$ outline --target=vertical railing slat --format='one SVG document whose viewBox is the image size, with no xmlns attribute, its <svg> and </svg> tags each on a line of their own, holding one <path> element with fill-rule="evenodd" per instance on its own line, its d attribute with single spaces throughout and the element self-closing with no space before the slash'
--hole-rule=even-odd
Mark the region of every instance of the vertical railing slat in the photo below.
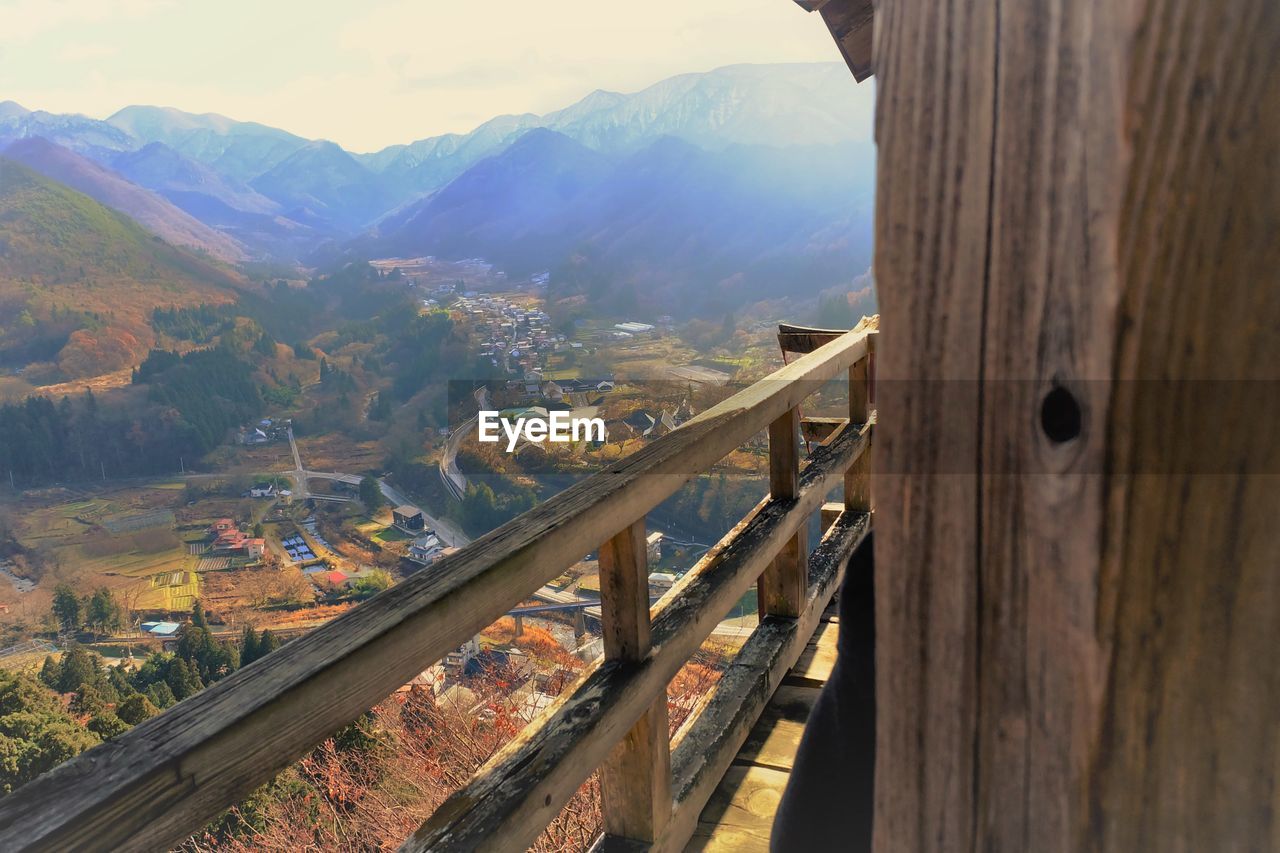
<svg viewBox="0 0 1280 853">
<path fill-rule="evenodd" d="M 870 374 L 871 352 L 866 356 L 854 363 L 849 369 L 849 417 L 851 426 L 864 424 L 868 421 L 871 412 L 870 393 Z M 872 504 L 870 472 L 872 452 L 869 446 L 853 464 L 845 478 L 844 491 L 846 509 L 870 512 Z"/>
<path fill-rule="evenodd" d="M 666 696 L 664 691 L 613 750 L 600 771 L 604 827 L 607 835 L 643 842 L 653 842 L 661 833 L 671 813 L 669 733 Z M 645 526 L 642 518 L 613 537 L 600 548 L 601 614 L 605 658 L 636 663 L 650 651 L 650 611 Z"/>
<path fill-rule="evenodd" d="M 758 608 L 761 616 L 772 615 L 795 617 L 799 615 L 805 601 L 807 580 L 807 527 L 801 527 L 782 549 L 758 582 Z M 769 428 L 770 494 L 776 498 L 793 498 L 798 494 L 800 453 L 800 414 L 798 408 L 793 408 L 772 423 Z"/>
</svg>

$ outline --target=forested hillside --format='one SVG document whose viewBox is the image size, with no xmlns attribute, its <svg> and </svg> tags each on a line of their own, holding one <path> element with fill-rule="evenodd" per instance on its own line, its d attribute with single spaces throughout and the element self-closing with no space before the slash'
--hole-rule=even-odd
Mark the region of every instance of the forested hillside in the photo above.
<svg viewBox="0 0 1280 853">
<path fill-rule="evenodd" d="M 41 373 L 50 379 L 92 376 L 135 364 L 154 340 L 147 320 L 156 305 L 217 304 L 232 301 L 239 275 L 169 244 L 121 214 L 14 161 L 0 157 L 0 366 L 47 362 Z"/>
</svg>

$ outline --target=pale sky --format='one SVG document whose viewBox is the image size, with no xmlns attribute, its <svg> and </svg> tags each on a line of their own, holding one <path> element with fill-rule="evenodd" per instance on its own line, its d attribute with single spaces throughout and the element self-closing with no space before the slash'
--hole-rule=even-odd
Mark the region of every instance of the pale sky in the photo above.
<svg viewBox="0 0 1280 853">
<path fill-rule="evenodd" d="M 311 138 L 328 138 L 351 150 L 365 151 L 446 132 L 464 132 L 496 114 L 558 110 L 597 88 L 631 92 L 675 74 L 742 62 L 839 61 L 837 50 L 818 14 L 807 14 L 790 0 L 495 0 L 21 0 L 0 0 L 0 100 L 11 99 L 30 109 L 81 113 L 101 119 L 128 104 L 156 104 L 262 122 Z"/>
</svg>

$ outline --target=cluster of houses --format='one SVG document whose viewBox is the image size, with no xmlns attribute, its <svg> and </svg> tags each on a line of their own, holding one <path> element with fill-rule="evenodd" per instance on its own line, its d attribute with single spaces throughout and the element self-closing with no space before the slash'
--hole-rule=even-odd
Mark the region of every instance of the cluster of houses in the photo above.
<svg viewBox="0 0 1280 853">
<path fill-rule="evenodd" d="M 429 565 L 441 557 L 458 550 L 455 548 L 446 546 L 435 531 L 427 527 L 425 517 L 421 510 L 410 505 L 403 505 L 392 509 L 393 525 L 405 533 L 416 536 L 409 547 L 407 555 L 408 559 L 421 565 Z"/>
<path fill-rule="evenodd" d="M 624 418 L 624 422 L 638 437 L 655 438 L 675 430 L 693 417 L 694 412 L 687 399 L 672 411 L 664 409 L 653 411 L 639 409 Z"/>
<path fill-rule="evenodd" d="M 287 439 L 288 430 L 291 425 L 291 419 L 278 419 L 264 418 L 256 423 L 241 427 L 237 435 L 237 443 L 251 446 L 264 444 Z"/>
<path fill-rule="evenodd" d="M 251 537 L 239 529 L 232 519 L 225 518 L 215 521 L 208 530 L 211 553 L 230 555 L 242 555 L 252 559 L 259 559 L 265 554 L 265 540 L 261 538 Z"/>
<path fill-rule="evenodd" d="M 549 330 L 550 317 L 539 309 L 527 309 L 513 305 L 504 298 L 495 296 L 464 297 L 452 307 L 467 315 L 477 333 L 483 337 L 480 356 L 510 373 L 526 375 L 531 371 L 540 370 L 546 356 L 552 352 L 582 349 L 582 344 L 568 341 L 564 335 L 556 334 Z"/>
<path fill-rule="evenodd" d="M 542 370 L 534 369 L 526 373 L 523 382 L 513 381 L 508 384 L 508 389 L 522 385 L 527 396 L 558 402 L 570 401 L 574 394 L 591 395 L 607 393 L 614 390 L 615 384 L 611 378 L 599 379 L 574 379 L 544 380 Z"/>
</svg>

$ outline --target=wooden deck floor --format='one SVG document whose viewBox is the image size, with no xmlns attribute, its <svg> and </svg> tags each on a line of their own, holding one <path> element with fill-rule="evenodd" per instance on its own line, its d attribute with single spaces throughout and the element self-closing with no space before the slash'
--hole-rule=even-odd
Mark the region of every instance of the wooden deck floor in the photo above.
<svg viewBox="0 0 1280 853">
<path fill-rule="evenodd" d="M 788 778 L 806 721 L 822 686 L 829 677 L 836 658 L 836 645 L 839 623 L 833 601 L 796 665 L 784 679 L 701 814 L 698 826 L 686 848 L 686 853 L 706 851 L 767 851 L 773 818 Z"/>
</svg>

